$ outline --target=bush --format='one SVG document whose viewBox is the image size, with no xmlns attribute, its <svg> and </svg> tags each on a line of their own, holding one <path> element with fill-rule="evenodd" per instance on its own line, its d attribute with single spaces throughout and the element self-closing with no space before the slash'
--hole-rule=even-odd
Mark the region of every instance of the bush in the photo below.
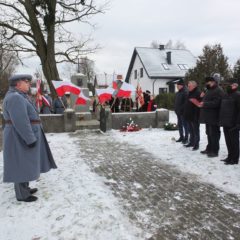
<svg viewBox="0 0 240 240">
<path fill-rule="evenodd" d="M 173 93 L 162 93 L 158 95 L 157 95 L 155 99 L 156 105 L 157 103 L 158 108 L 163 108 L 171 110 L 175 109 L 174 108 L 175 94 Z"/>
</svg>

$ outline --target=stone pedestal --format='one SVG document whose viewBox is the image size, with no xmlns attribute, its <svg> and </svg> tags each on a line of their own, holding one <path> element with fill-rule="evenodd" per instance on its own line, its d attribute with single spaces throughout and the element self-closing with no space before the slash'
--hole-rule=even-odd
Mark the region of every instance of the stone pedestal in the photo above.
<svg viewBox="0 0 240 240">
<path fill-rule="evenodd" d="M 104 132 L 105 132 L 112 129 L 112 116 L 111 109 L 107 107 L 105 108 L 102 107 L 100 111 L 100 130 Z"/>
<path fill-rule="evenodd" d="M 64 128 L 65 132 L 74 132 L 76 129 L 76 115 L 74 110 L 69 108 L 65 110 L 63 114 L 64 116 Z"/>
<path fill-rule="evenodd" d="M 163 128 L 165 123 L 169 122 L 169 110 L 165 109 L 157 109 L 156 112 L 156 127 L 159 128 Z"/>
</svg>

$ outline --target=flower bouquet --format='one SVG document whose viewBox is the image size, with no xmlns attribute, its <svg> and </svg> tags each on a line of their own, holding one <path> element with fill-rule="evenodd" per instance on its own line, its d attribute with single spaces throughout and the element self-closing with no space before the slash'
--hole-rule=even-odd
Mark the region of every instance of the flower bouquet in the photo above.
<svg viewBox="0 0 240 240">
<path fill-rule="evenodd" d="M 138 125 L 134 123 L 134 121 L 130 118 L 128 122 L 127 120 L 127 123 L 123 126 L 122 127 L 120 130 L 122 132 L 132 132 L 141 130 L 141 129 Z"/>
<path fill-rule="evenodd" d="M 178 130 L 178 128 L 177 124 L 168 122 L 169 123 L 165 123 L 164 126 L 164 130 Z"/>
</svg>

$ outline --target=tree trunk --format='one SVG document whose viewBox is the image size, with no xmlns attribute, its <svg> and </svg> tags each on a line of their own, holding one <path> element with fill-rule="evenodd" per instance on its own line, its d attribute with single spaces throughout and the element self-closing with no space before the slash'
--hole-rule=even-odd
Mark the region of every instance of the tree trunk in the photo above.
<svg viewBox="0 0 240 240">
<path fill-rule="evenodd" d="M 44 75 L 47 81 L 50 88 L 51 94 L 53 98 L 56 98 L 57 96 L 55 89 L 52 83 L 52 80 L 60 80 L 58 71 L 57 69 L 54 54 L 53 56 L 49 56 L 44 62 L 42 60 L 42 67 Z"/>
</svg>

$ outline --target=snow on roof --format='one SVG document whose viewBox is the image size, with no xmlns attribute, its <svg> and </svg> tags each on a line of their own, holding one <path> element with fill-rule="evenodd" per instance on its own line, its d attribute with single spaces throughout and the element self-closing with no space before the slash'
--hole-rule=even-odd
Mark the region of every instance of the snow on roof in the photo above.
<svg viewBox="0 0 240 240">
<path fill-rule="evenodd" d="M 147 73 L 150 78 L 162 78 L 167 77 L 165 78 L 176 77 L 184 77 L 187 71 L 192 68 L 196 65 L 196 59 L 189 50 L 181 49 L 165 49 L 161 50 L 156 48 L 136 47 L 134 51 L 128 71 L 126 79 L 128 79 L 131 71 L 133 67 L 133 64 L 137 55 L 138 55 Z M 167 57 L 167 52 L 171 52 L 171 64 L 168 64 Z"/>
</svg>

